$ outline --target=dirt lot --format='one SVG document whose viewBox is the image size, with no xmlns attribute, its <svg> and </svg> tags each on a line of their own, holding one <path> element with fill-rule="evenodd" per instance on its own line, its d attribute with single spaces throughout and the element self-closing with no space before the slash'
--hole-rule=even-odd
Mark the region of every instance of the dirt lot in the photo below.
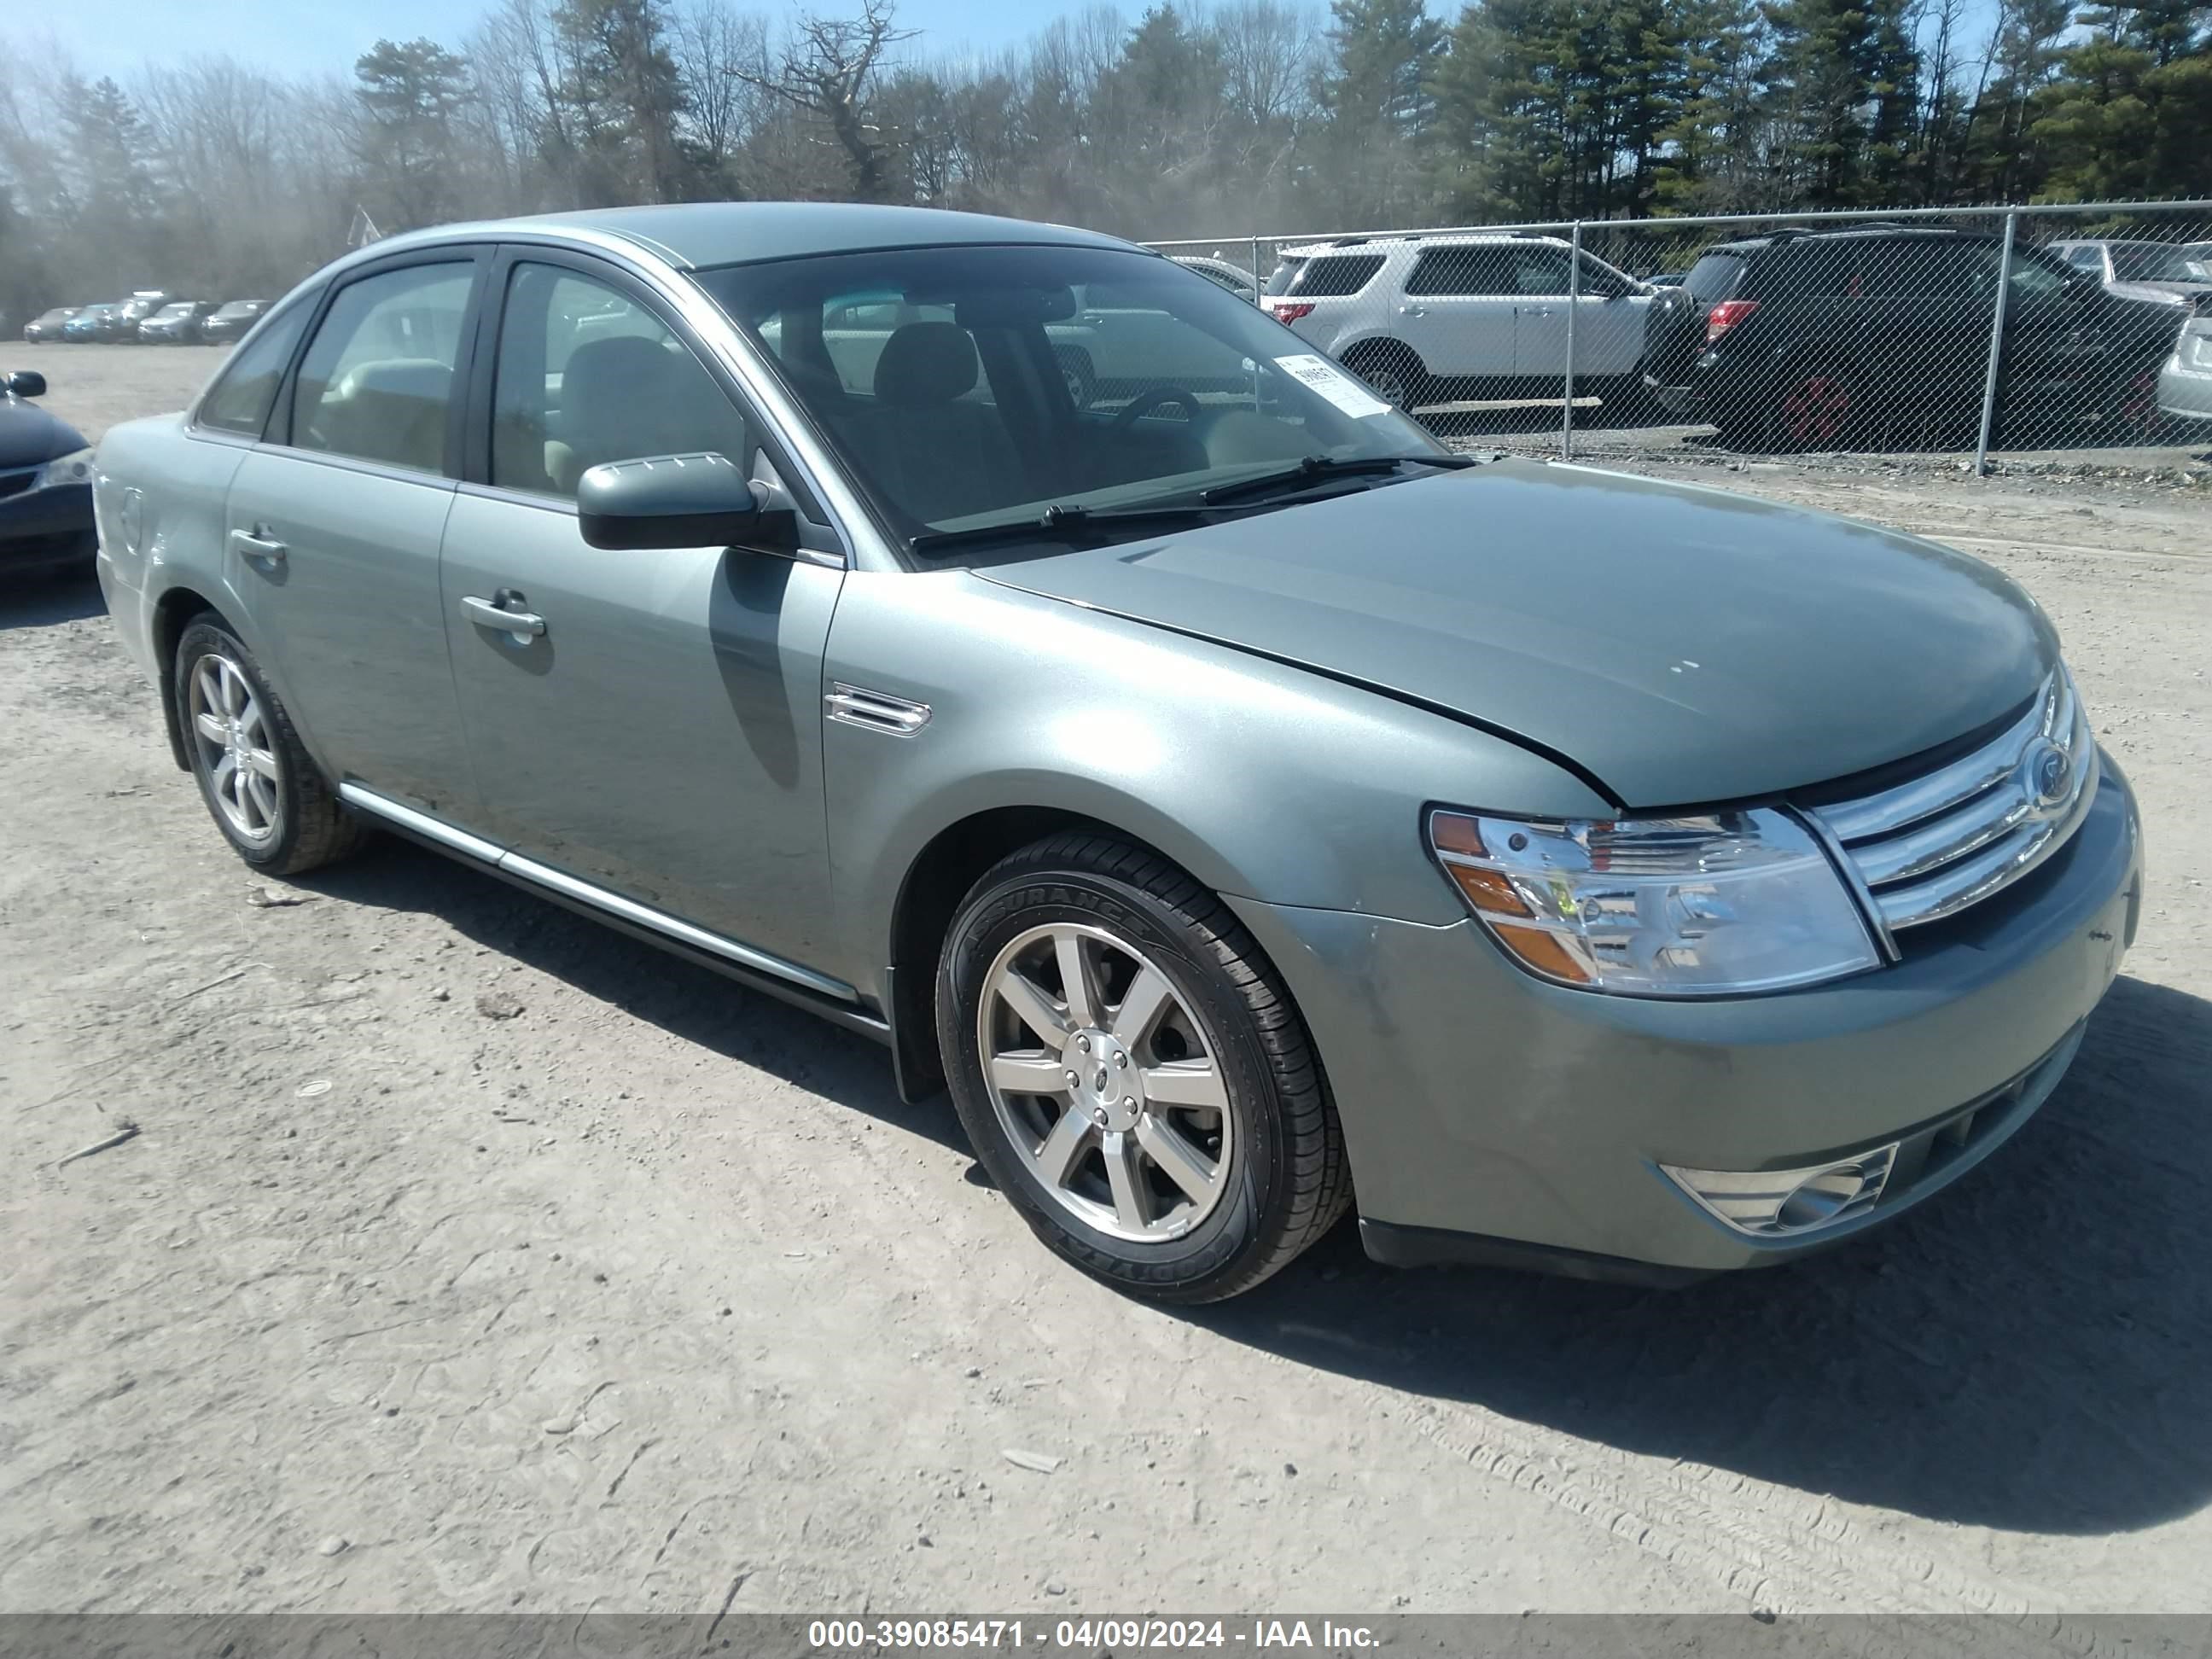
<svg viewBox="0 0 2212 1659">
<path fill-rule="evenodd" d="M 2057 619 L 2100 727 L 2141 792 L 2154 875 L 2140 943 L 2060 1094 L 1987 1170 L 1875 1240 L 1797 1268 L 1657 1294 L 1487 1273 L 1393 1275 L 1365 1264 L 1348 1229 L 1252 1297 L 1190 1315 L 1136 1307 L 1055 1265 L 980 1180 L 946 1109 L 902 1107 L 879 1050 L 431 855 L 394 843 L 261 903 L 165 752 L 152 701 L 84 584 L 0 594 L 0 1610 L 585 1609 L 2212 1610 L 2212 1266 L 2203 1218 L 2212 1176 L 2212 905 L 2208 905 L 2212 499 L 2170 480 L 2045 474 L 1976 481 L 1929 465 L 1752 465 L 1688 456 L 1638 463 L 1942 536 L 2021 577 Z M 54 348 L 27 354 L 86 430 L 183 401 L 212 352 Z M 58 1168 L 131 1119 L 135 1139 Z"/>
</svg>

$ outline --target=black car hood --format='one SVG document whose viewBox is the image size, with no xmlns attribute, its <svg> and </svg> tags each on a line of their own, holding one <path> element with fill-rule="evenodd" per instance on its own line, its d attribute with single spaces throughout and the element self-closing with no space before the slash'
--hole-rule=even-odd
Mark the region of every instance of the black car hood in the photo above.
<svg viewBox="0 0 2212 1659">
<path fill-rule="evenodd" d="M 1300 664 L 1454 714 L 1571 759 L 1626 805 L 1644 808 L 1773 794 L 1875 769 L 1946 743 L 2014 712 L 2033 693 L 2057 659 L 2055 634 L 2031 599 L 2000 573 L 1952 550 L 1861 523 L 1724 492 L 1568 466 L 1507 461 L 1222 523 L 1179 536 L 1007 562 L 981 572 L 997 582 Z"/>
<path fill-rule="evenodd" d="M 20 469 L 88 447 L 76 428 L 50 415 L 30 401 L 9 396 L 0 396 L 0 470 Z"/>
</svg>

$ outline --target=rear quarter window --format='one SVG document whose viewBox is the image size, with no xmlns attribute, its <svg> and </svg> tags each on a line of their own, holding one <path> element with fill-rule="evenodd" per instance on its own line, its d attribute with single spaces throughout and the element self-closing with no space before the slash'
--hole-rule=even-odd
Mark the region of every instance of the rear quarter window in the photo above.
<svg viewBox="0 0 2212 1659">
<path fill-rule="evenodd" d="M 193 422 L 198 427 L 254 439 L 261 438 L 279 386 L 313 307 L 312 299 L 305 299 L 270 321 L 233 356 L 202 400 Z"/>
<path fill-rule="evenodd" d="M 1384 261 L 1382 254 L 1323 255 L 1308 259 L 1287 288 L 1277 289 L 1271 279 L 1269 291 L 1305 298 L 1340 297 L 1357 294 L 1379 272 Z"/>
<path fill-rule="evenodd" d="M 1747 268 L 1747 262 L 1741 255 L 1710 253 L 1700 258 L 1684 280 L 1683 285 L 1692 296 L 1702 302 L 1711 302 L 1734 297 Z"/>
</svg>

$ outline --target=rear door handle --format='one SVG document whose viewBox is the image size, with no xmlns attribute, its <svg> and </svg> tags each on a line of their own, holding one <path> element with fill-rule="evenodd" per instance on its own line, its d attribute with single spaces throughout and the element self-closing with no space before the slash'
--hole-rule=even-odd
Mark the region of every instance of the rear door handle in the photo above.
<svg viewBox="0 0 2212 1659">
<path fill-rule="evenodd" d="M 233 550 L 245 556 L 271 563 L 281 563 L 286 560 L 289 550 L 283 542 L 270 536 L 267 525 L 256 525 L 252 530 L 233 529 L 228 533 L 229 544 Z"/>
<path fill-rule="evenodd" d="M 493 599 L 465 595 L 460 601 L 463 611 L 475 625 L 514 635 L 519 638 L 541 636 L 548 630 L 543 617 L 521 608 L 523 596 L 503 589 Z"/>
<path fill-rule="evenodd" d="M 1426 308 L 1416 306 L 1405 305 L 1399 307 L 1400 314 L 1411 317 L 1420 317 L 1426 315 Z"/>
</svg>

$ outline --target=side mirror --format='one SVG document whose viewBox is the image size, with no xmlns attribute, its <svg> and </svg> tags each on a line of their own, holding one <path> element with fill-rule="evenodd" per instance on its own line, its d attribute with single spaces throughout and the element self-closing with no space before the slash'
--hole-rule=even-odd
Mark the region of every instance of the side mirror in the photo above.
<svg viewBox="0 0 2212 1659">
<path fill-rule="evenodd" d="M 42 374 L 33 371 L 16 370 L 5 375 L 5 390 L 9 394 L 21 398 L 33 398 L 44 395 L 47 390 L 47 384 Z"/>
<path fill-rule="evenodd" d="M 586 544 L 605 550 L 638 550 L 720 545 L 774 552 L 790 552 L 798 547 L 796 515 L 788 508 L 769 507 L 768 487 L 746 478 L 726 455 L 709 452 L 659 456 L 602 464 L 584 471 L 577 487 L 580 527 Z"/>
</svg>

